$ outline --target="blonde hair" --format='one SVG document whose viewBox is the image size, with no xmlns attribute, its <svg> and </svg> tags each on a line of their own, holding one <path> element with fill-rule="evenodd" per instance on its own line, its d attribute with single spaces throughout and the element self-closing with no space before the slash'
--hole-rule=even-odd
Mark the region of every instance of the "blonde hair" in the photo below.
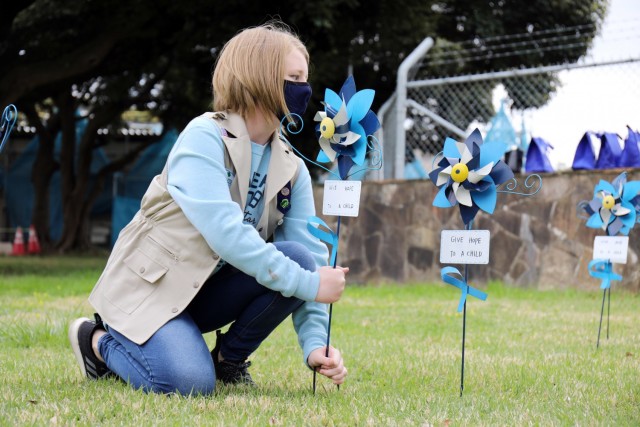
<svg viewBox="0 0 640 427">
<path fill-rule="evenodd" d="M 270 22 L 261 26 L 248 28 L 243 30 L 227 42 L 218 56 L 212 80 L 214 102 L 213 103 L 214 111 L 232 110 L 243 116 L 254 113 L 258 107 L 267 112 L 276 114 L 280 112 L 289 113 L 284 96 L 285 57 L 294 49 L 299 49 L 309 64 L 309 55 L 305 46 L 292 31 L 280 22 Z"/>
</svg>

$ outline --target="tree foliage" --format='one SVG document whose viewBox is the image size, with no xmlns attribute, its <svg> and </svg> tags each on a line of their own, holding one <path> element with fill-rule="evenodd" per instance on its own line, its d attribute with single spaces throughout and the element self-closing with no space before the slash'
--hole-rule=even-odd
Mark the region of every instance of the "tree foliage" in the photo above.
<svg viewBox="0 0 640 427">
<path fill-rule="evenodd" d="M 47 188 L 50 178 L 57 169 L 61 171 L 64 226 L 62 241 L 50 243 L 62 251 L 88 246 L 87 222 L 90 209 L 102 182 L 112 173 L 131 163 L 144 144 L 103 168 L 99 173 L 98 186 L 88 187 L 91 152 L 106 141 L 97 131 L 106 127 L 113 134 L 121 124 L 122 112 L 133 109 L 148 111 L 163 122 L 165 128 L 181 128 L 193 117 L 211 108 L 211 75 L 217 54 L 224 43 L 240 29 L 278 18 L 289 24 L 307 45 L 313 59 L 310 78 L 314 91 L 303 134 L 293 141 L 307 157 L 315 157 L 317 144 L 297 145 L 297 141 L 313 141 L 313 115 L 324 96 L 324 88 L 338 89 L 351 71 L 359 88 L 376 88 L 375 109 L 391 95 L 395 87 L 396 69 L 408 53 L 427 36 L 434 36 L 455 48 L 465 41 L 539 29 L 600 23 L 605 5 L 605 0 L 559 0 L 522 3 L 504 0 L 493 2 L 454 0 L 326 0 L 321 2 L 277 1 L 266 4 L 258 0 L 223 2 L 207 0 L 130 0 L 123 2 L 96 0 L 15 0 L 4 7 L 0 22 L 0 105 L 14 103 L 36 129 L 40 138 L 40 145 L 32 177 L 36 193 L 34 223 L 41 236 L 48 236 Z M 583 45 L 570 52 L 548 54 L 544 61 L 575 60 L 587 50 Z M 89 121 L 82 138 L 76 140 L 75 125 L 78 110 Z M 528 65 L 541 63 L 540 57 L 533 53 L 508 61 Z M 468 72 L 496 65 L 495 61 L 455 66 Z M 64 147 L 58 161 L 53 154 L 53 140 L 60 131 Z"/>
</svg>

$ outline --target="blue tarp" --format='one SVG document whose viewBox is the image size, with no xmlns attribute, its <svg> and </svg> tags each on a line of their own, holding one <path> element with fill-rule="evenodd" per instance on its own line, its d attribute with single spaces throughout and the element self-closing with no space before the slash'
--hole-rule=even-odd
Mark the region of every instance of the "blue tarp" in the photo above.
<svg viewBox="0 0 640 427">
<path fill-rule="evenodd" d="M 525 172 L 542 172 L 544 173 L 553 172 L 553 168 L 548 157 L 548 153 L 553 147 L 552 145 L 542 138 L 537 137 L 533 137 L 529 145 L 526 156 L 525 167 Z"/>
<path fill-rule="evenodd" d="M 640 139 L 640 133 L 635 131 L 628 127 L 628 135 L 626 139 L 623 151 L 621 156 L 620 167 L 640 167 L 640 151 L 639 147 Z"/>
<path fill-rule="evenodd" d="M 615 133 L 607 132 L 602 133 L 586 132 L 577 146 L 572 167 L 574 170 L 587 169 L 585 170 L 598 169 L 605 169 L 631 167 L 640 167 L 640 134 L 632 129 L 628 125 L 628 135 L 624 142 L 624 149 L 622 148 L 620 136 Z M 600 139 L 600 148 L 598 154 L 596 155 L 591 137 Z"/>
<path fill-rule="evenodd" d="M 503 102 L 498 112 L 491 120 L 489 129 L 484 140 L 484 144 L 495 142 L 505 144 L 508 149 L 514 146 L 518 146 L 518 140 L 515 129 L 505 111 Z"/>
<path fill-rule="evenodd" d="M 600 135 L 601 145 L 597 160 L 596 159 L 595 169 L 605 169 L 616 168 L 620 166 L 622 151 L 621 144 L 620 146 L 618 134 L 606 132 Z"/>
<path fill-rule="evenodd" d="M 170 129 L 160 141 L 148 147 L 141 155 L 128 173 L 118 175 L 117 180 L 117 190 L 113 202 L 111 230 L 111 245 L 114 245 L 119 233 L 133 217 L 140 207 L 140 202 L 154 176 L 161 173 L 170 151 L 178 137 L 178 132 L 174 129 Z"/>
<path fill-rule="evenodd" d="M 34 190 L 31 179 L 32 171 L 39 145 L 39 138 L 35 137 L 10 167 L 4 179 L 6 187 L 5 196 L 9 225 L 13 227 L 20 226 L 27 229 L 32 224 L 32 214 L 34 202 Z M 53 175 L 49 184 L 50 212 L 50 239 L 56 241 L 61 238 L 63 225 L 60 183 L 60 172 L 56 171 Z M 111 179 L 108 178 L 104 188 L 90 213 L 97 214 L 108 212 L 111 207 Z M 94 150 L 91 166 L 91 176 L 90 187 L 95 183 L 93 178 L 98 171 L 109 162 L 102 149 Z M 61 137 L 59 133 L 54 142 L 54 156 L 58 162 L 61 146 Z M 79 121 L 76 127 L 76 141 L 80 138 L 86 125 L 86 121 Z"/>
</svg>

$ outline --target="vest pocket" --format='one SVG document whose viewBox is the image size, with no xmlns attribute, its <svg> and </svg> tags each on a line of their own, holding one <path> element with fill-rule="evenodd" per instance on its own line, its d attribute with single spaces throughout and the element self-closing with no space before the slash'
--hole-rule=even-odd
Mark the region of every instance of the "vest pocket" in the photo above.
<svg viewBox="0 0 640 427">
<path fill-rule="evenodd" d="M 168 269 L 148 256 L 138 248 L 133 253 L 123 260 L 123 263 L 133 272 L 146 281 L 153 284 L 163 276 L 165 275 Z"/>
<path fill-rule="evenodd" d="M 117 308 L 128 314 L 132 313 L 160 286 L 157 282 L 170 270 L 137 247 L 133 252 L 124 258 L 122 262 L 127 267 L 118 266 L 112 266 L 112 270 L 109 276 L 109 283 L 104 292 L 105 298 L 111 302 Z"/>
</svg>

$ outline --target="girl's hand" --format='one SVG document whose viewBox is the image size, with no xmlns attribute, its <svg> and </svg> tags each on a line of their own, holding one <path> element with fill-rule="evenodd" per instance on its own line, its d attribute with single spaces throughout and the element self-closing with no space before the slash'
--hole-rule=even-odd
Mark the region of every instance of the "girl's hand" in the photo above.
<svg viewBox="0 0 640 427">
<path fill-rule="evenodd" d="M 314 370 L 332 380 L 334 384 L 342 384 L 344 381 L 348 373 L 346 368 L 343 363 L 343 359 L 339 350 L 329 345 L 329 356 L 325 357 L 326 351 L 326 345 L 325 347 L 314 349 L 309 355 L 307 363 Z"/>
<path fill-rule="evenodd" d="M 320 282 L 318 292 L 315 299 L 316 302 L 325 303 L 333 303 L 339 300 L 344 290 L 346 282 L 346 278 L 345 277 L 349 270 L 349 267 L 339 267 L 333 268 L 329 266 L 325 266 L 318 269 L 320 276 Z"/>
</svg>

